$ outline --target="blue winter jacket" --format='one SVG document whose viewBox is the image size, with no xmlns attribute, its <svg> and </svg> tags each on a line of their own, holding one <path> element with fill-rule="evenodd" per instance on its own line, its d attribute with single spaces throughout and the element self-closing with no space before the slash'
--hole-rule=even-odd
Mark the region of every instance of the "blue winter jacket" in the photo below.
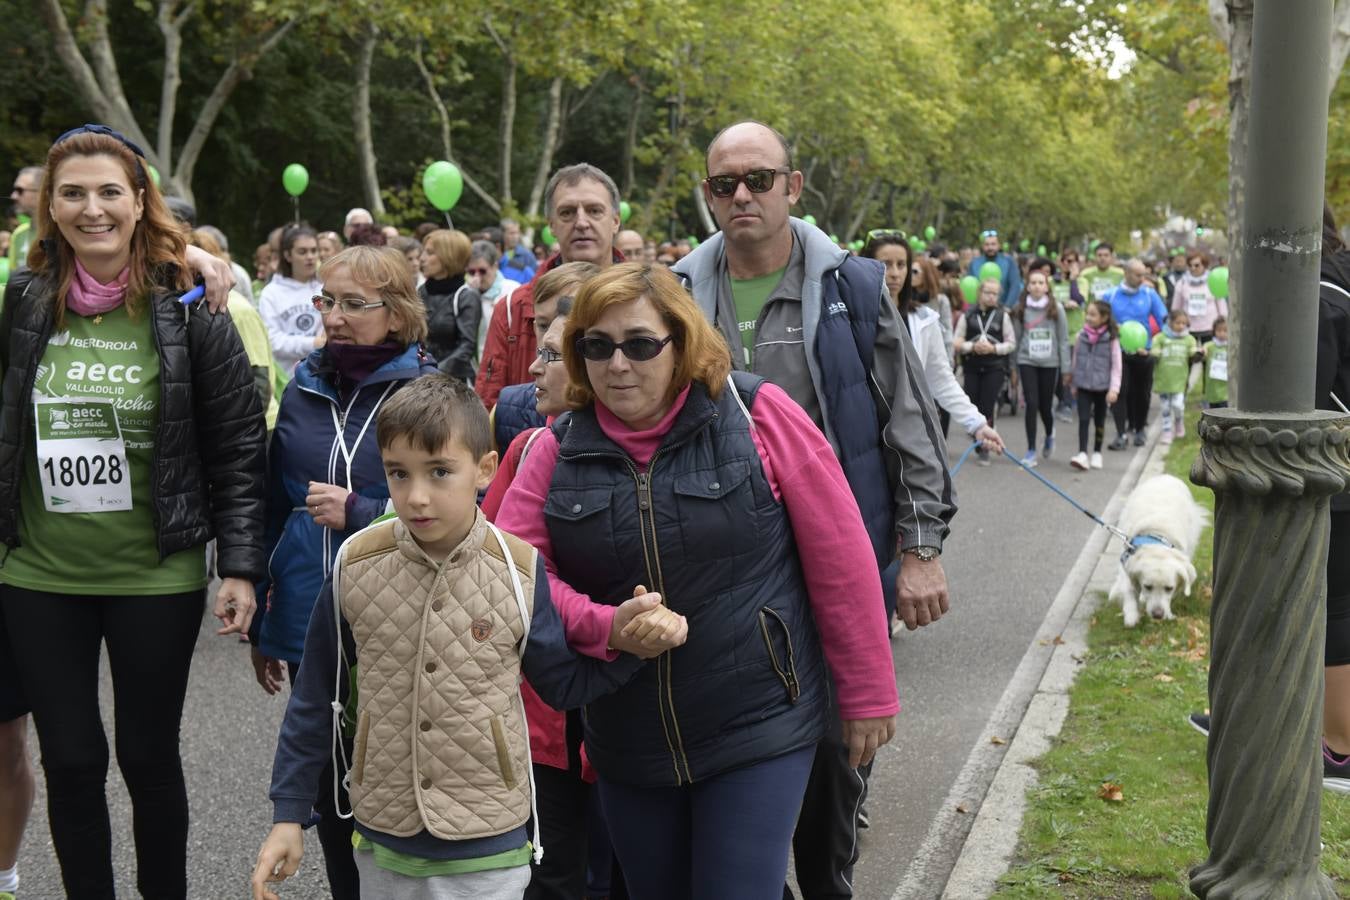
<svg viewBox="0 0 1350 900">
<path fill-rule="evenodd" d="M 408 380 L 437 371 L 436 364 L 415 344 L 377 370 L 359 384 L 345 409 L 341 407 L 333 373 L 322 348 L 300 363 L 284 392 L 270 448 L 265 545 L 268 555 L 267 576 L 258 586 L 259 610 L 250 633 L 264 656 L 298 664 L 302 656 L 308 619 L 341 542 L 388 510 L 389 496 L 375 432 L 375 417 L 384 401 Z M 305 506 L 310 481 L 346 486 L 357 495 L 349 504 L 345 531 L 336 532 L 316 524 Z"/>
<path fill-rule="evenodd" d="M 1129 321 L 1135 321 L 1143 325 L 1148 333 L 1147 348 L 1151 348 L 1153 330 L 1149 320 L 1151 315 L 1161 328 L 1167 322 L 1168 314 L 1166 307 L 1158 293 L 1146 283 L 1132 289 L 1122 282 L 1107 296 L 1117 327 Z"/>
</svg>

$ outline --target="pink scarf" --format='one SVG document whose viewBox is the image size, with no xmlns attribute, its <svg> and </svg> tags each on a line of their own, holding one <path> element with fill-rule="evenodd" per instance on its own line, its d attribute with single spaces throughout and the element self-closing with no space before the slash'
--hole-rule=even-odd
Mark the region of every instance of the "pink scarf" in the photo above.
<svg viewBox="0 0 1350 900">
<path fill-rule="evenodd" d="M 96 316 L 113 310 L 124 303 L 129 279 L 129 267 L 123 269 L 119 275 L 110 283 L 106 284 L 100 282 L 85 269 L 77 258 L 75 264 L 75 276 L 72 280 L 66 297 L 67 308 L 81 316 Z"/>
<path fill-rule="evenodd" d="M 1089 344 L 1094 346 L 1106 332 L 1106 326 L 1093 327 L 1085 324 L 1082 329 L 1086 337 Z"/>
</svg>

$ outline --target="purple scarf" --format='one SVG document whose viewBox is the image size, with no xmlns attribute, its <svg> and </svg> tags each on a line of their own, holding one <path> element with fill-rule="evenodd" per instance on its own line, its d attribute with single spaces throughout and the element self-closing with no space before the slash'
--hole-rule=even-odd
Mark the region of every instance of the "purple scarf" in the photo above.
<svg viewBox="0 0 1350 900">
<path fill-rule="evenodd" d="M 129 266 L 123 269 L 111 283 L 105 284 L 100 282 L 86 270 L 77 258 L 75 262 L 75 275 L 71 282 L 66 299 L 67 308 L 79 315 L 87 317 L 100 315 L 116 308 L 124 303 L 129 279 Z"/>
<path fill-rule="evenodd" d="M 398 356 L 407 346 L 390 340 L 375 345 L 329 344 L 325 345 L 325 355 L 337 374 L 336 384 L 340 400 L 345 404 L 358 386 L 384 364 Z"/>
</svg>

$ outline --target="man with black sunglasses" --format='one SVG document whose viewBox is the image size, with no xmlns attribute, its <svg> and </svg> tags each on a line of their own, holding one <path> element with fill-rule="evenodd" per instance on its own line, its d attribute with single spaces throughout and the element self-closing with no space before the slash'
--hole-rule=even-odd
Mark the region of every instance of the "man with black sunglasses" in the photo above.
<svg viewBox="0 0 1350 900">
<path fill-rule="evenodd" d="M 27 166 L 20 170 L 15 179 L 10 197 L 13 201 L 18 223 L 11 235 L 9 254 L 10 271 L 15 271 L 21 266 L 26 265 L 27 253 L 33 237 L 32 219 L 36 214 L 40 190 L 45 170 L 40 166 Z"/>
<path fill-rule="evenodd" d="M 759 374 L 783 388 L 820 426 L 839 458 L 872 540 L 879 573 L 898 557 L 903 560 L 896 586 L 900 613 L 910 630 L 933 622 L 948 610 L 947 582 L 939 556 L 956 505 L 940 425 L 913 346 L 885 289 L 883 270 L 876 261 L 850 256 L 817 228 L 789 215 L 802 190 L 803 175 L 792 167 L 787 139 L 765 124 L 746 121 L 724 128 L 709 145 L 704 194 L 721 230 L 673 267 L 708 317 L 719 327 L 732 348 L 734 367 Z M 867 740 L 879 721 L 866 719 L 832 724 L 832 735 L 820 743 L 793 842 L 798 884 L 807 899 L 852 897 L 851 876 L 857 857 L 857 809 L 865 792 L 865 772 L 848 767 L 849 744 Z"/>
</svg>

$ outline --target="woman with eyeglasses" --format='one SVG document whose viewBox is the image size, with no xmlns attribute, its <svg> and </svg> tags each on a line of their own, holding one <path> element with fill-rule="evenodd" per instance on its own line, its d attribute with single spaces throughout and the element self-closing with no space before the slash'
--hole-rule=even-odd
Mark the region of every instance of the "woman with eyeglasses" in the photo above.
<svg viewBox="0 0 1350 900">
<path fill-rule="evenodd" d="M 459 378 L 472 385 L 476 373 L 475 360 L 478 354 L 478 338 L 482 313 L 481 297 L 478 289 L 466 281 L 465 274 L 471 255 L 471 243 L 467 235 L 457 230 L 441 229 L 430 232 L 423 240 L 421 255 L 421 268 L 426 280 L 417 291 L 425 305 L 428 330 L 426 341 L 427 349 L 442 373 Z"/>
<path fill-rule="evenodd" d="M 1203 345 L 1213 339 L 1214 323 L 1219 317 L 1228 318 L 1228 304 L 1226 299 L 1215 297 L 1209 287 L 1207 256 L 1202 251 L 1192 250 L 1186 254 L 1187 272 L 1177 281 L 1170 309 L 1185 312 L 1190 320 L 1190 333 Z"/>
<path fill-rule="evenodd" d="M 892 735 L 898 703 L 877 578 L 858 579 L 857 572 L 876 570 L 871 544 L 837 458 L 807 415 L 780 388 L 748 373 L 731 373 L 728 347 L 673 275 L 656 265 L 626 262 L 590 278 L 575 299 L 561 342 L 571 414 L 539 434 L 504 501 L 496 524 L 533 543 L 544 557 L 570 643 L 580 651 L 605 659 L 622 650 L 651 660 L 625 688 L 586 708 L 583 718 L 587 753 L 598 774 L 599 792 L 629 891 L 638 900 L 702 897 L 778 900 L 782 895 L 791 838 L 815 752 L 830 715 L 840 716 L 853 767 L 867 762 Z M 620 631 L 612 628 L 616 603 L 647 589 L 687 620 L 688 641 L 672 651 L 653 643 L 641 618 Z M 837 707 L 828 698 L 826 667 L 837 690 Z"/>
<path fill-rule="evenodd" d="M 263 571 L 264 422 L 247 357 L 230 317 L 180 300 L 191 285 L 185 232 L 168 210 L 139 148 L 104 125 L 87 125 L 61 136 L 48 152 L 30 264 L 8 282 L 0 325 L 0 498 L 0 717 L 31 710 L 41 749 L 52 839 L 68 897 L 112 898 L 115 883 L 106 781 L 110 752 L 100 713 L 100 658 L 105 644 L 111 673 L 117 761 L 132 802 L 134 821 L 116 824 L 135 838 L 138 887 L 144 897 L 186 898 L 189 811 L 179 746 L 181 714 L 207 593 L 206 543 L 215 538 L 221 583 L 213 607 L 224 635 L 247 629 L 256 603 L 253 582 Z"/>
<path fill-rule="evenodd" d="M 283 395 L 269 453 L 267 519 L 265 537 L 268 566 L 258 591 L 268 602 L 254 619 L 252 658 L 257 681 L 269 695 L 280 691 L 283 662 L 293 682 L 301 660 L 305 634 L 313 605 L 342 541 L 387 511 L 389 494 L 374 431 L 374 420 L 384 402 L 407 382 L 437 369 L 418 344 L 427 334 L 426 316 L 404 256 L 390 247 L 352 246 L 336 254 L 325 265 L 310 307 L 322 321 L 325 342 L 298 365 Z M 359 897 L 358 878 L 352 855 L 350 819 L 338 818 L 334 805 L 333 771 L 327 769 L 315 805 L 330 887 L 336 900 Z M 341 809 L 349 808 L 342 790 Z"/>
<path fill-rule="evenodd" d="M 293 224 L 282 230 L 277 270 L 259 294 L 258 308 L 268 329 L 277 366 L 288 379 L 298 363 L 323 343 L 320 322 L 310 301 L 320 286 L 317 277 L 319 257 L 317 237 L 314 229 L 305 224 Z"/>
</svg>

